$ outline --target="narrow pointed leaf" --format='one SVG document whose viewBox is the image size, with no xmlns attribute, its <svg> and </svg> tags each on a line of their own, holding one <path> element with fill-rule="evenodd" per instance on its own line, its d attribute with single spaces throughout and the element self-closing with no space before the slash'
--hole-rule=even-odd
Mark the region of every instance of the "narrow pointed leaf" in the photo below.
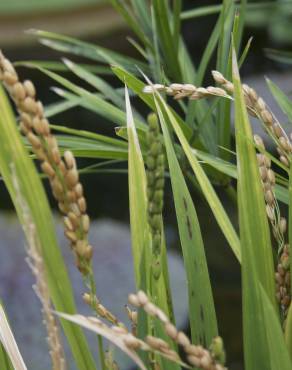
<svg viewBox="0 0 292 370">
<path fill-rule="evenodd" d="M 274 83 L 271 80 L 267 79 L 267 83 L 270 90 L 278 104 L 284 113 L 285 113 L 288 118 L 290 123 L 292 124 L 292 102 L 282 90 Z"/>
<path fill-rule="evenodd" d="M 147 281 L 150 277 L 143 275 L 141 269 L 145 269 L 146 265 L 145 264 L 149 257 L 150 249 L 150 232 L 147 220 L 147 193 L 146 176 L 143 159 L 136 131 L 128 93 L 126 87 L 126 107 L 127 121 L 128 143 L 128 155 L 129 177 L 129 190 L 130 212 L 131 231 L 132 243 L 132 249 L 135 269 L 135 273 L 137 288 L 146 289 L 149 284 Z"/>
<path fill-rule="evenodd" d="M 271 304 L 275 311 L 275 297 L 274 274 L 270 236 L 265 208 L 264 199 L 255 150 L 252 140 L 252 133 L 243 96 L 235 53 L 233 49 L 232 63 L 235 104 L 235 123 L 237 158 L 238 174 L 238 184 L 237 188 L 238 194 L 240 233 L 242 252 L 243 318 L 245 366 L 247 370 L 272 369 L 270 357 L 273 353 L 268 352 L 268 339 L 265 325 L 267 325 L 263 317 L 264 306 L 260 290 L 261 284 Z"/>
<path fill-rule="evenodd" d="M 241 203 L 240 218 L 242 226 L 241 233 L 245 240 L 241 244 L 251 249 L 254 256 L 254 262 L 257 268 L 259 279 L 271 300 L 275 305 L 275 291 L 273 275 L 274 273 L 270 235 L 265 208 L 264 196 L 262 186 L 260 180 L 260 176 L 253 139 L 253 135 L 249 121 L 241 87 L 235 53 L 233 55 L 233 78 L 235 86 L 235 113 L 237 160 L 238 172 L 238 199 Z"/>
<path fill-rule="evenodd" d="M 157 108 L 163 132 L 165 143 L 169 167 L 171 181 L 178 225 L 181 244 L 186 272 L 187 280 L 189 303 L 189 316 L 192 339 L 192 343 L 199 343 L 205 347 L 210 345 L 212 338 L 218 335 L 217 323 L 212 293 L 200 227 L 193 201 L 189 192 L 172 144 L 169 132 L 162 112 L 157 103 Z"/>
<path fill-rule="evenodd" d="M 139 60 L 125 56 L 108 49 L 89 43 L 85 42 L 63 35 L 51 32 L 39 30 L 31 30 L 28 32 L 38 37 L 41 43 L 55 50 L 69 53 L 85 57 L 89 59 L 103 63 L 120 65 L 126 68 L 129 68 L 133 73 L 137 72 L 136 66 L 148 70 L 147 64 L 139 62 Z"/>
<path fill-rule="evenodd" d="M 281 325 L 280 324 L 274 308 L 266 294 L 264 289 L 260 285 L 260 290 L 263 307 L 263 313 L 265 325 L 267 335 L 268 349 L 269 354 L 270 352 L 271 366 L 271 370 L 288 370 L 292 368 L 292 358 L 291 347 L 289 348 L 290 352 L 290 357 L 286 346 Z M 289 331 L 289 327 L 287 325 L 285 331 Z"/>
<path fill-rule="evenodd" d="M 142 155 L 135 126 L 127 87 L 125 87 L 126 108 L 127 120 L 128 144 L 128 175 L 129 197 L 130 215 L 131 237 L 132 250 L 136 287 L 150 294 L 151 264 L 151 238 L 150 231 L 147 219 L 147 193 L 146 174 Z M 148 332 L 148 320 L 146 314 L 141 310 L 138 316 L 138 332 L 143 338 Z M 142 357 L 146 360 L 145 356 Z"/>
</svg>

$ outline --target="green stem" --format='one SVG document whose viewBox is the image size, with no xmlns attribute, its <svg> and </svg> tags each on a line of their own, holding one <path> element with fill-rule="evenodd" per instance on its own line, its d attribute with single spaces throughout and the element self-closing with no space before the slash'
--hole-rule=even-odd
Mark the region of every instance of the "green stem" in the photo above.
<svg viewBox="0 0 292 370">
<path fill-rule="evenodd" d="M 97 336 L 98 340 L 98 348 L 100 361 L 101 367 L 102 370 L 107 370 L 105 362 L 105 359 L 103 347 L 103 341 L 101 336 L 99 335 Z"/>
<path fill-rule="evenodd" d="M 98 312 L 97 312 L 95 303 L 96 299 L 96 286 L 92 269 L 92 265 L 90 264 L 88 276 L 89 282 L 88 287 L 90 291 L 91 299 L 92 304 L 91 305 L 92 309 L 96 314 L 98 317 Z M 98 343 L 98 349 L 100 362 L 101 366 L 101 370 L 107 370 L 105 362 L 105 358 L 104 354 L 103 343 L 102 337 L 99 335 L 97 335 Z"/>
</svg>

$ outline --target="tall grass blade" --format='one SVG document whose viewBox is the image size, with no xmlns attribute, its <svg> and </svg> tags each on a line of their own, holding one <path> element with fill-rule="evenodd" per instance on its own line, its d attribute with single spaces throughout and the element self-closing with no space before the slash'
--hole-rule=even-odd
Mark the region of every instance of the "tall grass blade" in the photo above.
<svg viewBox="0 0 292 370">
<path fill-rule="evenodd" d="M 21 61 L 18 61 L 13 63 L 14 66 L 20 66 L 28 68 L 34 68 L 39 67 L 43 68 L 57 72 L 68 72 L 68 68 L 65 66 L 63 62 L 52 61 L 32 60 L 25 60 Z M 101 75 L 111 75 L 110 67 L 106 66 L 93 65 L 87 64 L 83 64 L 79 64 L 88 71 Z"/>
<path fill-rule="evenodd" d="M 123 3 L 123 4 L 118 0 L 109 0 L 109 1 L 112 5 L 124 18 L 128 26 L 130 26 L 134 32 L 144 44 L 151 48 L 151 44 L 148 37 L 147 38 L 147 33 L 143 32 L 144 31 L 141 27 L 133 12 L 127 4 Z"/>
<path fill-rule="evenodd" d="M 282 329 L 280 324 L 276 313 L 274 308 L 265 291 L 261 285 L 260 288 L 260 292 L 263 305 L 263 315 L 267 336 L 268 347 L 268 351 L 267 351 L 270 355 L 270 365 L 271 370 L 288 370 L 292 368 L 292 357 L 291 347 L 287 349 L 284 338 Z M 289 327 L 287 325 L 286 330 L 289 331 Z M 259 368 L 263 368 L 262 366 Z"/>
<path fill-rule="evenodd" d="M 67 59 L 64 59 L 64 62 L 69 69 L 75 74 L 82 79 L 102 93 L 105 97 L 113 102 L 117 107 L 122 108 L 124 107 L 124 101 L 121 95 L 117 93 L 115 89 L 101 78 L 88 71 L 81 66 Z"/>
<path fill-rule="evenodd" d="M 255 150 L 253 143 L 253 137 L 246 109 L 237 66 L 236 56 L 233 52 L 233 80 L 235 87 L 235 109 L 236 141 L 238 172 L 238 198 L 241 209 L 239 210 L 241 230 L 241 237 L 244 238 L 241 244 L 248 248 L 252 249 L 251 253 L 254 255 L 253 262 L 256 267 L 259 279 L 266 291 L 271 301 L 275 306 L 275 290 L 273 276 L 274 273 L 270 235 L 265 208 L 263 189 L 261 184 L 257 160 Z M 254 248 L 255 244 L 258 247 Z"/>
<path fill-rule="evenodd" d="M 288 312 L 288 313 L 285 326 L 285 338 L 286 346 L 287 346 L 291 361 L 292 361 L 292 305 L 290 305 Z"/>
<path fill-rule="evenodd" d="M 235 51 L 233 48 L 232 65 L 235 105 L 235 123 L 238 175 L 238 193 L 239 217 L 242 258 L 243 309 L 243 317 L 245 366 L 247 370 L 271 369 L 271 359 L 272 353 L 268 352 L 268 342 L 266 327 L 269 323 L 263 323 L 263 317 L 265 308 L 260 290 L 262 286 L 276 318 L 274 274 L 270 236 L 265 208 L 263 192 L 261 184 L 251 128 L 248 117 L 240 81 Z"/>
<path fill-rule="evenodd" d="M 147 219 L 147 189 L 146 176 L 143 159 L 138 139 L 132 114 L 127 87 L 125 91 L 126 95 L 127 132 L 128 134 L 128 155 L 129 177 L 129 191 L 130 213 L 131 232 L 132 242 L 132 249 L 135 271 L 135 275 L 137 288 L 149 292 L 150 276 L 147 264 L 150 260 L 150 232 Z"/>
<path fill-rule="evenodd" d="M 120 109 L 96 95 L 91 93 L 85 89 L 78 86 L 67 79 L 59 75 L 54 72 L 44 69 L 38 69 L 47 75 L 60 84 L 68 89 L 74 93 L 73 97 L 74 101 L 76 99 L 76 95 L 83 98 L 84 99 L 80 101 L 80 105 L 97 113 L 109 120 L 120 125 L 126 125 L 126 116 L 124 111 Z M 61 89 L 55 88 L 54 87 L 54 91 L 59 95 L 63 97 L 68 99 L 72 98 L 67 92 Z M 142 126 L 145 124 L 139 120 L 138 126 Z"/>
<path fill-rule="evenodd" d="M 223 73 L 227 78 L 231 79 L 231 31 L 235 35 L 234 37 L 238 37 L 239 16 L 237 14 L 234 18 L 235 8 L 233 3 L 231 6 L 229 1 L 224 1 L 222 8 L 223 19 L 222 19 L 220 27 L 220 37 L 218 47 L 216 69 Z M 217 109 L 216 116 L 216 124 L 218 145 L 226 149 L 230 149 L 231 143 L 231 116 L 230 112 L 231 108 L 231 102 L 227 99 L 220 99 Z M 220 148 L 219 151 L 220 157 L 227 160 L 230 158 L 229 152 Z M 226 182 L 229 179 L 221 179 Z"/>
<path fill-rule="evenodd" d="M 219 13 L 222 9 L 222 5 L 210 5 L 208 6 L 196 7 L 196 8 L 186 11 L 182 12 L 181 14 L 181 18 L 182 20 L 186 20 L 194 18 L 201 17 L 205 16 Z"/>
<path fill-rule="evenodd" d="M 212 293 L 204 249 L 204 246 L 199 223 L 193 201 L 189 192 L 172 144 L 169 132 L 160 106 L 157 103 L 157 108 L 163 132 L 168 162 L 175 206 L 180 238 L 186 272 L 187 280 L 189 303 L 189 316 L 192 340 L 193 343 L 199 343 L 205 347 L 209 346 L 213 338 L 218 335 L 217 322 Z"/>
<path fill-rule="evenodd" d="M 179 52 L 178 51 L 180 38 L 181 20 L 180 16 L 182 8 L 182 0 L 174 0 L 173 9 L 173 36 L 175 48 L 175 53 Z"/>
<path fill-rule="evenodd" d="M 199 86 L 203 83 L 204 76 L 209 63 L 212 56 L 219 41 L 218 51 L 219 57 L 222 50 L 222 40 L 225 40 L 229 33 L 225 25 L 229 24 L 233 14 L 233 3 L 229 1 L 225 1 L 221 9 L 220 14 L 208 42 L 203 54 L 196 76 L 195 84 Z M 187 120 L 188 125 L 194 125 L 194 120 L 198 123 L 196 128 L 201 136 L 203 137 L 202 141 L 210 153 L 217 154 L 218 149 L 217 146 L 217 135 L 213 135 L 221 128 L 223 120 L 218 126 L 219 117 L 216 125 L 211 115 L 206 118 L 205 113 L 208 108 L 208 104 L 203 100 L 201 101 L 191 101 L 188 103 Z M 220 106 L 227 103 L 223 102 L 219 102 Z M 224 59 L 223 63 L 227 63 Z M 225 64 L 223 64 L 225 69 Z"/>
<path fill-rule="evenodd" d="M 60 101 L 51 104 L 44 107 L 44 111 L 45 117 L 49 118 L 59 114 L 67 111 L 79 105 L 81 99 L 78 97 L 77 96 L 75 100 L 67 101 L 69 100 Z"/>
<path fill-rule="evenodd" d="M 100 47 L 96 45 L 88 43 L 66 36 L 51 32 L 44 31 L 40 30 L 30 30 L 28 32 L 38 37 L 40 42 L 44 45 L 58 51 L 65 53 L 70 53 L 76 55 L 85 57 L 92 60 L 107 64 L 113 64 L 120 65 L 130 70 L 134 73 L 137 72 L 136 66 L 148 70 L 147 64 L 143 63 L 136 59 L 128 57 L 105 48 Z"/>
<path fill-rule="evenodd" d="M 178 55 L 177 50 L 171 29 L 170 21 L 171 17 L 169 8 L 166 0 L 160 0 L 158 1 L 154 1 L 153 4 L 154 13 L 156 21 L 158 35 L 159 37 L 160 45 L 162 49 L 164 57 L 165 67 L 168 71 L 168 75 L 174 79 L 182 80 L 182 77 L 180 67 L 178 61 Z"/>
<path fill-rule="evenodd" d="M 151 292 L 150 288 L 151 274 L 151 239 L 149 226 L 147 220 L 147 197 L 146 176 L 143 159 L 135 127 L 127 88 L 125 88 L 127 122 L 128 144 L 128 175 L 129 197 L 130 214 L 131 236 L 132 251 L 134 266 L 135 279 L 137 289 L 141 289 L 149 294 Z M 148 331 L 148 322 L 147 317 L 142 310 L 138 317 L 138 333 L 144 338 Z M 146 355 L 142 358 L 146 360 Z"/>
<path fill-rule="evenodd" d="M 292 102 L 282 90 L 274 83 L 271 80 L 267 79 L 266 80 L 269 88 L 273 96 L 282 110 L 286 115 L 288 118 L 290 123 L 292 124 Z"/>
<path fill-rule="evenodd" d="M 148 2 L 144 0 L 131 0 L 131 2 L 134 12 L 136 15 L 137 22 L 144 35 L 149 35 L 151 32 L 151 27 L 150 10 Z"/>
<path fill-rule="evenodd" d="M 75 138 L 77 144 L 77 137 L 80 138 L 84 139 L 84 142 L 92 143 L 93 146 L 96 142 L 101 143 L 108 144 L 117 148 L 120 148 L 127 149 L 127 143 L 121 140 L 100 134 L 88 131 L 70 128 L 65 126 L 50 124 L 51 129 L 55 131 L 64 133 L 68 134 L 66 136 L 73 140 Z"/>
</svg>

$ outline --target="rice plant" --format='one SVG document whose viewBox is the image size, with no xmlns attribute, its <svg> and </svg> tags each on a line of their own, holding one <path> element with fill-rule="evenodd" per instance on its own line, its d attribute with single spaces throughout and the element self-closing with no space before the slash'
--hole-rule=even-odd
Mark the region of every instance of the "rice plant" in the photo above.
<svg viewBox="0 0 292 370">
<path fill-rule="evenodd" d="M 241 268 L 244 366 L 246 370 L 288 370 L 292 368 L 292 349 L 291 268 L 290 247 L 292 235 L 292 210 L 290 206 L 292 191 L 291 155 L 292 144 L 289 136 L 266 103 L 250 85 L 242 84 L 239 71 L 247 56 L 250 44 L 241 45 L 245 17 L 253 6 L 244 0 L 237 2 L 224 0 L 220 6 L 196 8 L 182 13 L 182 2 L 132 0 L 128 2 L 109 0 L 113 7 L 122 15 L 137 39 L 129 40 L 141 57 L 137 59 L 62 35 L 40 30 L 30 31 L 43 45 L 60 52 L 61 62 L 19 61 L 14 65 L 1 52 L 0 59 L 0 133 L 0 171 L 26 236 L 28 261 L 36 281 L 35 290 L 41 302 L 53 370 L 71 368 L 64 354 L 62 332 L 71 349 L 76 367 L 83 370 L 120 368 L 114 356 L 106 351 L 109 341 L 131 358 L 137 368 L 159 370 L 189 368 L 208 370 L 228 369 L 228 356 L 225 352 L 224 339 L 220 335 L 202 232 L 191 190 L 196 189 L 206 201 L 219 227 Z M 124 323 L 108 309 L 97 294 L 92 257 L 97 240 L 88 241 L 90 223 L 81 175 L 90 169 L 77 170 L 77 157 L 93 158 L 106 165 L 119 159 L 128 175 L 130 224 L 136 293 L 129 292 L 127 310 L 129 321 Z M 176 326 L 170 287 L 167 257 L 169 248 L 165 236 L 164 191 L 166 182 L 170 182 L 187 282 L 190 336 Z M 56 239 L 51 213 L 42 182 L 43 178 L 48 183 L 64 221 L 64 231 L 84 285 L 83 302 L 92 309 L 92 317 L 76 312 L 72 286 Z M 180 31 L 182 20 L 202 16 L 218 12 L 218 18 L 199 64 L 194 66 Z M 112 136 L 52 124 L 54 116 L 76 106 L 92 111 L 112 123 Z M 27 369 L 15 341 L 2 305 L 0 315 L 0 369 Z M 16 69 L 17 65 L 38 69 L 59 86 L 52 89 L 62 100 L 51 106 L 44 106 L 38 99 L 34 83 L 22 80 Z M 267 150 L 261 137 L 253 135 L 249 116 L 256 117 L 273 142 L 278 154 L 274 155 Z M 291 122 L 291 101 L 273 82 L 268 81 L 267 86 Z M 218 194 L 218 187 L 238 206 L 238 231 Z M 83 327 L 97 334 L 98 363 L 83 333 Z M 216 70 L 211 72 L 215 83 L 204 88 L 211 58 L 216 53 Z M 90 86 L 88 90 L 63 75 L 59 70 L 71 73 Z M 112 87 L 103 75 L 114 75 L 120 87 Z M 149 114 L 143 115 L 134 102 L 138 100 L 146 106 Z M 77 63 L 72 60 L 75 56 L 87 58 L 92 64 Z M 283 216 L 281 203 L 288 207 L 288 220 Z M 235 110 L 233 131 L 231 109 L 233 104 Z M 14 103 L 17 113 L 13 112 L 8 95 Z M 41 165 L 38 172 L 35 161 Z"/>
</svg>

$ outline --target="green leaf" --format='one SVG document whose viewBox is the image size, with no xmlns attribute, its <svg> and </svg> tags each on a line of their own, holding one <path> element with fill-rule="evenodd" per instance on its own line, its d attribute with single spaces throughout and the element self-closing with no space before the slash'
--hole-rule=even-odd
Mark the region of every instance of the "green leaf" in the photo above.
<svg viewBox="0 0 292 370">
<path fill-rule="evenodd" d="M 254 259 L 253 261 L 257 267 L 258 276 L 270 299 L 275 305 L 275 292 L 273 275 L 274 273 L 270 235 L 265 208 L 264 196 L 261 182 L 254 144 L 253 143 L 253 136 L 245 105 L 237 65 L 236 56 L 233 54 L 233 81 L 235 85 L 235 126 L 237 156 L 238 178 L 238 198 L 241 208 L 239 212 L 242 226 L 241 234 L 245 241 L 242 241 L 246 248 L 253 248 Z M 255 244 L 258 247 L 254 248 Z"/>
<path fill-rule="evenodd" d="M 86 82 L 94 87 L 103 94 L 102 98 L 110 101 L 117 107 L 124 110 L 124 101 L 122 96 L 119 91 L 115 89 L 109 84 L 102 79 L 100 77 L 96 76 L 79 65 L 78 65 L 67 59 L 64 59 L 64 62 L 71 71 Z M 138 118 L 139 116 L 140 122 L 144 120 L 142 116 L 133 108 L 134 116 Z"/>
<path fill-rule="evenodd" d="M 180 39 L 181 32 L 180 34 L 181 26 L 181 20 L 180 16 L 182 8 L 182 0 L 174 0 L 173 11 L 173 32 L 172 30 L 175 48 L 175 52 L 179 52 L 178 51 Z"/>
<path fill-rule="evenodd" d="M 123 16 L 127 24 L 134 32 L 140 39 L 144 44 L 151 48 L 151 44 L 147 36 L 146 35 L 150 32 L 145 32 L 145 28 L 143 29 L 133 13 L 132 9 L 126 4 L 125 3 L 121 4 L 122 3 L 118 0 L 109 0 L 114 8 Z M 144 17 L 146 17 L 148 12 L 144 12 Z"/>
<path fill-rule="evenodd" d="M 201 163 L 205 164 L 203 163 L 210 165 L 210 166 L 224 174 L 228 175 L 229 177 L 237 179 L 237 169 L 235 165 L 234 164 L 224 160 L 219 157 L 213 156 L 213 155 L 196 149 L 192 149 L 193 154 L 204 162 Z"/>
<path fill-rule="evenodd" d="M 36 227 L 36 231 L 40 240 L 41 250 L 45 263 L 49 286 L 50 293 L 54 306 L 59 310 L 64 312 L 73 313 L 76 311 L 70 281 L 57 242 L 50 209 L 41 183 L 37 172 L 23 145 L 23 142 L 18 131 L 12 111 L 2 87 L 0 87 L 0 122 L 1 142 L 4 144 L 0 146 L 0 169 L 2 177 L 11 197 L 21 223 L 22 211 L 18 205 L 16 194 L 13 184 L 10 165 L 13 163 L 15 170 L 15 174 L 22 193 L 26 201 Z M 79 369 L 86 370 L 90 370 L 95 369 L 95 364 L 86 342 L 85 338 L 80 329 L 63 321 L 62 324 L 76 362 Z"/>
<path fill-rule="evenodd" d="M 70 53 L 76 55 L 85 57 L 92 60 L 107 64 L 113 64 L 120 65 L 130 70 L 134 73 L 137 72 L 136 66 L 138 66 L 144 70 L 148 71 L 147 65 L 133 58 L 123 56 L 123 55 L 110 50 L 105 48 L 100 47 L 96 45 L 88 43 L 66 36 L 51 32 L 44 31 L 38 30 L 31 30 L 28 32 L 38 37 L 41 43 L 55 50 L 60 51 L 64 53 Z"/>
<path fill-rule="evenodd" d="M 68 68 L 64 64 L 63 62 L 52 61 L 32 60 L 24 60 L 26 61 L 21 61 L 13 62 L 14 66 L 20 66 L 28 68 L 34 68 L 39 67 L 58 72 L 68 72 Z M 88 71 L 94 73 L 101 75 L 111 75 L 110 67 L 106 66 L 102 66 L 86 64 L 79 64 Z"/>
<path fill-rule="evenodd" d="M 201 17 L 209 15 L 216 14 L 220 12 L 222 8 L 222 5 L 211 5 L 209 6 L 205 6 L 196 8 L 186 11 L 182 12 L 181 15 L 182 20 L 186 20 L 198 17 Z M 248 11 L 253 12 L 256 10 L 264 11 L 262 10 L 272 8 L 277 8 L 281 6 L 289 5 L 290 2 L 288 0 L 287 2 L 283 1 L 279 2 L 271 1 L 261 2 L 263 1 L 256 3 L 251 3 L 247 4 L 247 9 Z"/>
<path fill-rule="evenodd" d="M 82 98 L 79 103 L 80 105 L 97 113 L 109 120 L 120 125 L 126 125 L 126 115 L 124 111 L 118 108 L 96 95 L 91 93 L 85 89 L 78 86 L 67 79 L 51 71 L 42 68 L 38 68 L 39 70 L 47 75 L 57 82 Z M 77 95 L 73 95 L 59 88 L 52 89 L 59 95 L 67 99 L 75 101 Z M 145 127 L 145 124 L 138 119 L 137 125 L 140 127 Z"/>
<path fill-rule="evenodd" d="M 80 65 L 74 63 L 68 59 L 64 59 L 64 62 L 66 65 L 72 72 L 102 93 L 107 98 L 113 102 L 117 107 L 122 108 L 124 107 L 124 101 L 121 95 L 116 92 L 114 88 L 112 88 L 109 84 L 99 77 L 88 71 Z"/>
<path fill-rule="evenodd" d="M 150 11 L 148 2 L 144 0 L 131 0 L 132 7 L 134 12 L 136 16 L 136 20 L 138 24 L 138 26 L 142 31 L 143 35 L 149 35 L 151 32 L 151 28 Z M 152 44 L 149 43 L 144 45 L 151 49 Z"/>
<path fill-rule="evenodd" d="M 271 370 L 288 370 L 292 368 L 291 356 L 292 354 L 290 346 L 290 357 L 285 343 L 282 329 L 278 319 L 278 317 L 273 306 L 266 293 L 262 286 L 260 286 L 260 290 L 261 298 L 263 305 L 263 315 L 264 323 L 266 330 L 268 346 L 267 351 L 270 355 L 270 365 Z M 286 326 L 286 332 L 289 331 L 289 326 Z M 263 368 L 262 366 L 259 368 Z"/>
<path fill-rule="evenodd" d="M 225 0 L 224 5 L 221 9 L 220 15 L 212 32 L 200 63 L 196 77 L 195 83 L 199 86 L 202 84 L 206 70 L 219 40 L 220 40 L 218 48 L 218 59 L 224 67 L 227 65 L 226 56 L 223 52 L 223 45 L 226 50 L 226 42 L 230 37 L 230 22 L 232 21 L 234 10 L 233 3 Z M 205 113 L 208 109 L 208 103 L 203 100 L 201 101 L 189 101 L 188 105 L 187 118 L 188 125 L 192 125 L 194 120 L 198 121 L 196 128 L 201 138 L 201 140 L 210 153 L 217 154 L 218 147 L 216 131 L 220 131 L 223 123 L 228 123 L 228 119 L 219 121 L 220 113 L 217 117 L 216 125 L 211 114 L 206 117 Z M 222 100 L 219 103 L 221 107 L 224 107 L 230 103 Z M 221 66 L 216 68 L 221 70 Z M 230 135 L 230 129 L 227 134 Z"/>
<path fill-rule="evenodd" d="M 135 271 L 135 276 L 137 288 L 142 289 L 148 292 L 149 290 L 150 276 L 148 272 L 147 275 L 142 273 L 148 271 L 147 261 L 149 261 L 150 243 L 150 232 L 147 220 L 147 189 L 146 176 L 143 159 L 134 122 L 127 88 L 126 89 L 126 106 L 127 120 L 128 142 L 129 190 L 130 214 L 131 231 L 132 245 L 132 249 Z"/>
<path fill-rule="evenodd" d="M 245 61 L 246 58 L 250 49 L 251 44 L 253 39 L 254 38 L 250 37 L 247 42 L 245 46 L 238 63 L 239 65 L 239 69 L 242 66 Z"/>
<path fill-rule="evenodd" d="M 71 150 L 76 157 L 96 158 L 117 159 L 124 160 L 122 159 L 127 159 L 128 153 L 128 148 L 126 142 L 102 135 L 89 132 L 81 130 L 77 130 L 61 126 L 51 125 L 50 126 L 53 130 L 69 134 L 71 135 L 57 135 L 56 138 L 57 138 L 61 153 L 68 149 Z M 31 149 L 31 145 L 26 141 L 25 142 L 27 147 Z"/>
<path fill-rule="evenodd" d="M 86 140 L 83 142 L 92 143 L 93 146 L 97 142 L 108 144 L 117 147 L 127 149 L 127 143 L 121 140 L 118 140 L 114 138 L 96 133 L 83 130 L 75 129 L 59 125 L 56 125 L 50 124 L 51 129 L 55 131 L 64 133 L 69 134 L 73 136 L 77 136 L 75 137 L 76 141 L 78 139 L 76 137 L 88 139 L 90 139 L 86 141 Z M 72 140 L 75 139 L 71 137 Z"/>
<path fill-rule="evenodd" d="M 152 5 L 153 5 L 155 19 L 160 45 L 164 56 L 165 66 L 169 76 L 180 81 L 182 77 L 181 74 L 180 66 L 178 62 L 177 43 L 176 38 L 173 37 L 171 30 L 170 21 L 171 17 L 169 8 L 166 0 L 161 0 L 157 1 L 154 1 Z"/>
<path fill-rule="evenodd" d="M 286 321 L 285 326 L 285 340 L 290 356 L 291 361 L 292 359 L 292 305 L 290 304 Z"/>
<path fill-rule="evenodd" d="M 79 97 L 76 97 L 76 99 L 59 101 L 57 103 L 53 103 L 44 107 L 44 113 L 47 118 L 57 115 L 66 111 L 79 105 L 81 100 Z"/>
<path fill-rule="evenodd" d="M 245 364 L 247 370 L 271 369 L 270 354 L 268 350 L 266 322 L 263 322 L 264 309 L 260 289 L 260 283 L 272 305 L 274 312 L 276 307 L 275 296 L 274 271 L 272 255 L 272 249 L 263 193 L 256 156 L 251 129 L 243 95 L 238 69 L 235 51 L 233 48 L 232 64 L 235 105 L 235 125 L 238 173 L 238 182 L 237 189 L 238 193 L 239 217 L 242 258 L 243 312 L 244 346 Z"/>
<path fill-rule="evenodd" d="M 162 111 L 157 103 L 157 108 L 163 132 L 169 167 L 171 181 L 178 225 L 181 244 L 186 272 L 187 280 L 189 303 L 189 316 L 192 339 L 192 343 L 199 343 L 206 348 L 210 345 L 213 338 L 218 335 L 217 323 L 210 281 L 201 232 L 195 208 L 174 150 L 166 123 Z"/>
<path fill-rule="evenodd" d="M 129 195 L 130 219 L 132 252 L 134 264 L 134 269 L 136 285 L 137 289 L 141 289 L 150 295 L 151 263 L 151 240 L 150 231 L 147 219 L 147 193 L 146 174 L 142 155 L 135 126 L 130 103 L 128 91 L 126 86 L 125 90 L 128 138 L 128 173 Z M 138 333 L 144 337 L 148 332 L 148 318 L 142 310 L 138 316 Z"/>
<path fill-rule="evenodd" d="M 196 85 L 201 86 L 203 82 L 205 74 L 207 68 L 211 58 L 217 45 L 218 41 L 220 37 L 220 28 L 222 28 L 222 21 L 224 24 L 224 18 L 225 12 L 221 11 L 218 19 L 214 28 L 213 29 L 212 33 L 208 40 L 208 43 L 205 49 L 202 57 L 200 63 L 196 77 Z"/>
<path fill-rule="evenodd" d="M 81 95 L 76 95 L 66 90 L 56 87 L 52 89 L 55 93 L 61 97 L 70 101 L 76 102 L 76 99 L 80 98 L 78 105 L 101 116 L 108 121 L 108 120 L 112 123 L 124 126 L 126 125 L 126 117 L 125 112 L 111 104 L 95 94 L 90 93 L 90 92 L 75 85 L 67 85 L 66 81 L 62 80 L 62 82 L 60 82 L 59 78 L 57 77 L 58 82 L 63 83 L 72 91 Z M 141 122 L 139 122 L 139 125 L 145 125 Z"/>
<path fill-rule="evenodd" d="M 216 14 L 220 12 L 222 8 L 222 5 L 209 5 L 211 6 L 207 6 L 197 7 L 195 8 L 181 13 L 181 19 L 184 20 L 200 17 L 206 16 L 209 15 Z"/>
<path fill-rule="evenodd" d="M 271 92 L 278 104 L 282 110 L 287 116 L 291 124 L 292 124 L 292 102 L 282 90 L 274 83 L 271 80 L 267 79 L 266 80 L 269 88 Z"/>
</svg>

